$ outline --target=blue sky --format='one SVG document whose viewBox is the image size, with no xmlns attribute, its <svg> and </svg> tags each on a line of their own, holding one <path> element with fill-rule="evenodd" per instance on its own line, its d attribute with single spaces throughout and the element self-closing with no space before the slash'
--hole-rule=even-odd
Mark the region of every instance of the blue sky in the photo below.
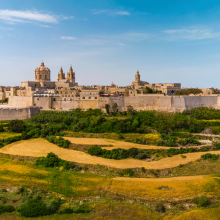
<svg viewBox="0 0 220 220">
<path fill-rule="evenodd" d="M 135 0 L 48 0 L 0 0 L 0 85 L 8 85 L 12 86 L 19 85 L 21 81 L 34 80 L 34 70 L 43 60 L 46 66 L 50 68 L 52 80 L 56 80 L 61 65 L 66 73 L 69 69 L 71 63 L 76 73 L 76 81 L 81 85 L 89 85 L 94 84 L 109 85 L 113 82 L 118 85 L 130 85 L 138 68 L 140 72 L 141 79 L 150 83 L 167 83 L 171 82 L 182 83 L 182 87 L 198 87 L 202 88 L 213 87 L 220 88 L 220 2 L 216 0 Z"/>
</svg>

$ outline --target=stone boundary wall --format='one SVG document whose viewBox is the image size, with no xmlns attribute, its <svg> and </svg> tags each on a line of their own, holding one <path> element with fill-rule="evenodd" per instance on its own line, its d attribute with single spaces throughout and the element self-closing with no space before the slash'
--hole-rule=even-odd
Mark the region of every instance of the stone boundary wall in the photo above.
<svg viewBox="0 0 220 220">
<path fill-rule="evenodd" d="M 71 98 L 59 97 L 22 97 L 16 96 L 9 99 L 10 103 L 9 106 L 18 107 L 22 106 L 27 108 L 32 102 L 32 106 L 48 110 L 52 109 L 57 110 L 67 110 L 79 108 L 85 110 L 90 108 L 95 109 L 100 109 L 105 112 L 105 105 L 109 103 L 110 107 L 113 103 L 117 103 L 119 111 L 126 111 L 128 106 L 133 106 L 134 110 L 138 111 L 155 110 L 159 111 L 176 112 L 181 112 L 187 109 L 190 109 L 198 107 L 207 107 L 220 108 L 220 96 L 174 96 L 152 95 L 142 95 L 137 96 L 130 96 L 108 97 L 99 97 L 95 101 L 94 99 L 88 100 L 89 99 L 83 100 L 76 97 Z M 25 114 L 23 109 L 20 115 Z M 23 115 L 18 117 L 24 117 Z"/>
<path fill-rule="evenodd" d="M 36 115 L 36 114 L 40 113 L 40 108 L 30 107 L 32 108 L 0 108 L 0 121 L 11 120 L 21 120 L 28 119 L 32 116 Z"/>
</svg>

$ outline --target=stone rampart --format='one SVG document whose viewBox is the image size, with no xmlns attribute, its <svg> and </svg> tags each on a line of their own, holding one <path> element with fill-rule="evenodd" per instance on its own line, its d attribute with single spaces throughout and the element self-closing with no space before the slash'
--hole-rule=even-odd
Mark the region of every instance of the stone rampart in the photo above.
<svg viewBox="0 0 220 220">
<path fill-rule="evenodd" d="M 51 109 L 60 110 L 67 110 L 79 108 L 85 110 L 90 108 L 95 109 L 100 109 L 105 111 L 105 105 L 109 103 L 110 107 L 113 103 L 117 103 L 119 111 L 126 111 L 128 106 L 133 106 L 134 110 L 140 111 L 141 110 L 152 110 L 172 112 L 181 112 L 187 109 L 191 109 L 197 107 L 207 107 L 220 108 L 220 96 L 174 96 L 152 95 L 140 95 L 136 96 L 130 96 L 108 97 L 98 97 L 98 99 L 82 99 L 78 97 L 29 97 L 21 97 L 17 96 L 9 98 L 9 106 L 18 107 L 26 107 L 32 104 L 32 106 L 41 108 L 47 110 Z"/>
<path fill-rule="evenodd" d="M 40 108 L 32 107 L 30 108 L 0 108 L 0 121 L 11 120 L 22 120 L 30 118 L 30 117 L 35 115 L 39 113 L 40 113 Z"/>
<path fill-rule="evenodd" d="M 8 106 L 13 107 L 20 107 L 24 108 L 33 106 L 33 97 L 31 96 L 32 97 L 26 96 L 10 96 L 9 99 Z"/>
</svg>

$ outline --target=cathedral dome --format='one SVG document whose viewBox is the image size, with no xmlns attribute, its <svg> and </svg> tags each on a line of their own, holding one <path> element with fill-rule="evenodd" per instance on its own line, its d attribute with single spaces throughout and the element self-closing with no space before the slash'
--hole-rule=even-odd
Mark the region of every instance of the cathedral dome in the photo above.
<svg viewBox="0 0 220 220">
<path fill-rule="evenodd" d="M 43 70 L 50 71 L 50 69 L 46 67 L 45 68 L 44 62 L 41 62 L 41 66 L 35 69 L 37 70 L 40 71 L 38 70 L 42 71 Z"/>
<path fill-rule="evenodd" d="M 46 81 L 50 81 L 50 69 L 46 67 L 45 68 L 44 62 L 41 62 L 41 66 L 35 69 L 35 81 L 39 81 L 41 82 Z"/>
</svg>

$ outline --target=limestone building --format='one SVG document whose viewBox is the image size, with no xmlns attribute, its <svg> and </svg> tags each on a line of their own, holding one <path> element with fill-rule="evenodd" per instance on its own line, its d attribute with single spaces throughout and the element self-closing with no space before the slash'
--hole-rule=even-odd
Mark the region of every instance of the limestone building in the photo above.
<svg viewBox="0 0 220 220">
<path fill-rule="evenodd" d="M 182 89 L 180 83 L 156 83 L 150 84 L 149 82 L 141 80 L 141 76 L 138 70 L 135 75 L 134 80 L 131 85 L 125 86 L 119 86 L 113 83 L 109 86 L 99 85 L 83 86 L 85 85 L 80 86 L 76 81 L 76 75 L 71 65 L 66 75 L 62 67 L 61 67 L 57 77 L 57 81 L 51 81 L 51 72 L 49 68 L 45 66 L 43 61 L 40 66 L 35 69 L 35 80 L 31 81 L 21 82 L 21 86 L 19 87 L 10 88 L 0 87 L 0 98 L 9 97 L 9 107 L 38 107 L 44 109 L 48 109 L 67 110 L 77 108 L 85 109 L 94 108 L 105 110 L 105 105 L 110 104 L 117 103 L 118 109 L 120 111 L 126 111 L 128 106 L 133 106 L 135 110 L 150 110 L 173 111 L 182 111 L 186 109 L 189 109 L 195 106 L 217 106 L 220 101 L 217 97 L 210 98 L 209 96 L 205 97 L 196 97 L 196 102 L 194 97 L 178 97 L 172 96 L 177 92 Z M 153 93 L 147 93 L 148 89 L 152 89 Z M 218 90 L 211 89 L 215 92 Z"/>
</svg>

